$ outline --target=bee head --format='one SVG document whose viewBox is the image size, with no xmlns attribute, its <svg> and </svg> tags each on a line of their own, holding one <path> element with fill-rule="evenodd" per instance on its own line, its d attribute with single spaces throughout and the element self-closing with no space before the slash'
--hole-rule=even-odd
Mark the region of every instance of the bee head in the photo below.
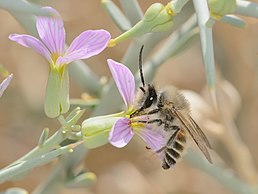
<svg viewBox="0 0 258 194">
<path fill-rule="evenodd" d="M 157 100 L 158 96 L 157 92 L 155 88 L 152 84 L 148 84 L 148 85 L 143 86 L 145 87 L 140 86 L 136 94 L 135 106 L 136 110 L 131 116 L 132 117 L 138 115 L 143 115 L 150 110 L 147 109 L 151 108 L 149 109 L 151 110 L 154 109 L 152 106 L 156 107 L 157 105 Z"/>
<path fill-rule="evenodd" d="M 156 104 L 157 100 L 157 92 L 155 88 L 152 84 L 148 84 L 147 86 L 143 87 L 139 87 L 140 91 L 138 91 L 142 93 L 143 94 L 138 96 L 142 96 L 142 99 L 139 99 L 139 102 L 141 102 L 141 105 L 143 108 L 144 109 L 148 108 L 153 105 Z"/>
<path fill-rule="evenodd" d="M 139 90 L 137 91 L 136 98 L 136 102 L 135 106 L 137 109 L 131 116 L 131 117 L 136 115 L 143 114 L 144 111 L 153 105 L 155 105 L 157 101 L 157 93 L 155 87 L 151 84 L 149 84 L 145 85 L 144 77 L 142 67 L 142 53 L 144 45 L 141 48 L 139 56 L 139 69 L 142 86 L 139 86 Z"/>
</svg>

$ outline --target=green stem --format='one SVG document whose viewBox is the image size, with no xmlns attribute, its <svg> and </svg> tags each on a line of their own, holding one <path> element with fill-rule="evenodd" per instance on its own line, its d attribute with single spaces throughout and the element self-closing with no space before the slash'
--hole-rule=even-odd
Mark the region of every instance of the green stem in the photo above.
<svg viewBox="0 0 258 194">
<path fill-rule="evenodd" d="M 2 183 L 6 181 L 11 180 L 25 174 L 35 167 L 43 165 L 50 162 L 51 161 L 55 158 L 70 151 L 71 149 L 75 147 L 76 144 L 70 144 L 70 145 L 62 147 L 59 148 L 41 155 L 35 156 L 32 158 L 25 160 L 19 160 L 17 161 L 12 165 L 8 167 L 1 170 L 0 173 L 0 183 Z"/>
<path fill-rule="evenodd" d="M 9 167 L 17 164 L 18 163 L 23 162 L 21 161 L 26 161 L 44 154 L 55 148 L 60 147 L 59 144 L 63 141 L 65 140 L 65 134 L 62 133 L 63 129 L 61 128 L 47 140 L 46 141 L 43 147 L 36 146 L 36 147 L 26 154 L 11 164 L 4 168 L 4 169 L 9 168 Z M 0 174 L 1 176 L 1 172 L 0 170 Z"/>
<path fill-rule="evenodd" d="M 58 165 L 54 167 L 54 170 L 45 182 L 44 182 L 32 193 L 35 194 L 54 194 L 58 193 L 58 192 L 63 185 L 71 179 L 73 178 L 73 170 L 85 156 L 88 152 L 84 145 L 78 145 L 74 150 L 74 152 L 68 155 L 63 156 L 62 160 L 61 161 Z"/>
<path fill-rule="evenodd" d="M 78 108 L 76 108 L 66 117 L 64 125 L 54 134 L 51 137 L 44 141 L 44 144 L 37 145 L 35 148 L 25 155 L 0 171 L 0 182 L 2 182 L 10 179 L 28 171 L 33 168 L 37 166 L 42 165 L 52 160 L 56 157 L 60 155 L 65 153 L 78 145 L 78 143 L 70 144 L 66 146 L 60 147 L 60 144 L 70 135 L 71 127 L 76 124 L 84 112 L 85 111 Z M 46 133 L 44 129 L 42 134 Z"/>
<path fill-rule="evenodd" d="M 253 2 L 241 0 L 237 0 L 237 7 L 235 13 L 236 14 L 252 17 L 258 18 L 258 4 Z"/>
<path fill-rule="evenodd" d="M 173 12 L 177 14 L 181 12 L 182 9 L 186 4 L 189 0 L 175 0 L 171 1 L 171 7 L 173 11 Z"/>
<path fill-rule="evenodd" d="M 143 13 L 140 6 L 139 5 L 138 1 L 136 0 L 129 0 L 131 1 L 125 0 L 120 0 L 120 3 L 122 7 L 124 12 L 125 12 L 125 14 L 129 20 L 132 25 L 134 25 L 142 19 L 143 15 Z"/>
</svg>

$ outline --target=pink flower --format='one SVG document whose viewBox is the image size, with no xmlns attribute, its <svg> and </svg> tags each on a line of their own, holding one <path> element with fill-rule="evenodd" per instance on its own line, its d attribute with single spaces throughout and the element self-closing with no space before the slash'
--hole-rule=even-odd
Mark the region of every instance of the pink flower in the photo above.
<svg viewBox="0 0 258 194">
<path fill-rule="evenodd" d="M 146 115 L 130 118 L 130 114 L 134 111 L 133 103 L 135 96 L 135 80 L 133 75 L 127 67 L 120 63 L 114 61 L 108 58 L 108 64 L 114 80 L 119 91 L 125 103 L 126 107 L 125 116 L 117 120 L 114 124 L 110 132 L 109 137 L 109 142 L 113 145 L 120 148 L 128 144 L 134 135 L 135 134 L 139 135 L 146 143 L 148 147 L 155 151 L 161 149 L 165 144 L 165 139 L 161 128 L 157 127 L 153 127 L 153 125 L 148 124 L 138 121 L 148 121 L 148 115 Z"/>
<path fill-rule="evenodd" d="M 41 40 L 38 39 L 30 35 L 22 34 L 12 34 L 8 37 L 14 41 L 25 47 L 31 48 L 41 55 L 45 57 L 49 61 L 50 65 L 55 66 L 60 66 L 71 63 L 73 61 L 81 59 L 85 59 L 98 54 L 106 48 L 108 43 L 110 39 L 110 33 L 104 30 L 90 30 L 82 32 L 79 36 L 74 39 L 69 47 L 65 50 L 65 40 L 66 36 L 63 22 L 60 16 L 56 10 L 50 7 L 45 7 L 41 9 L 47 10 L 55 15 L 55 17 L 51 17 L 41 16 L 37 17 L 36 24 L 37 29 L 39 36 Z"/>
<path fill-rule="evenodd" d="M 83 59 L 85 59 L 98 54 L 106 48 L 110 39 L 110 33 L 104 30 L 90 30 L 82 32 L 79 36 L 75 38 L 67 49 L 65 47 L 65 40 L 66 36 L 63 22 L 57 11 L 50 7 L 45 7 L 41 9 L 47 10 L 52 13 L 54 17 L 39 16 L 36 20 L 36 26 L 40 40 L 30 35 L 22 34 L 11 34 L 9 38 L 21 45 L 32 49 L 47 59 L 50 65 L 50 70 L 45 98 L 45 105 L 44 107 L 46 115 L 52 118 L 59 116 L 62 113 L 66 113 L 69 109 L 70 105 L 69 98 L 69 78 L 67 65 L 73 61 Z"/>
</svg>

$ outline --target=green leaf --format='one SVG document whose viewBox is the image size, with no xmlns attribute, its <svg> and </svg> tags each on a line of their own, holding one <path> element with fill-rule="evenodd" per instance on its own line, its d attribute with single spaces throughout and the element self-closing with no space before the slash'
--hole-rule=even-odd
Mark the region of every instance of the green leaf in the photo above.
<svg viewBox="0 0 258 194">
<path fill-rule="evenodd" d="M 209 18 L 209 11 L 208 7 L 207 2 L 200 0 L 195 0 L 193 1 L 197 16 L 198 23 L 199 25 L 201 42 L 202 50 L 202 54 L 205 66 L 206 76 L 206 77 L 209 87 L 214 88 L 215 86 L 215 64 L 214 57 L 213 44 L 212 29 L 206 27 L 206 22 Z"/>
<path fill-rule="evenodd" d="M 25 0 L 0 0 L 0 7 L 9 11 L 13 11 L 17 13 L 17 12 L 30 14 L 37 15 L 48 16 L 52 16 L 53 14 L 46 10 L 41 9 L 41 7 L 37 5 L 32 4 L 28 2 Z"/>
</svg>

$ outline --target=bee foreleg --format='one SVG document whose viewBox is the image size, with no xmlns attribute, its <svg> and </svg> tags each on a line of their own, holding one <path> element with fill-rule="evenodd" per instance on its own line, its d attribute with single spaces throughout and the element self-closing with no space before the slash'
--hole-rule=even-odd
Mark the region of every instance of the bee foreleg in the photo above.
<svg viewBox="0 0 258 194">
<path fill-rule="evenodd" d="M 164 121 L 161 119 L 155 119 L 147 121 L 148 124 L 154 123 L 158 123 L 158 126 L 162 125 L 163 123 L 164 125 Z"/>
<path fill-rule="evenodd" d="M 156 109 L 154 109 L 147 113 L 147 115 L 155 114 L 159 112 L 161 110 L 158 108 Z"/>
<path fill-rule="evenodd" d="M 154 119 L 152 120 L 147 120 L 149 121 L 142 120 L 138 120 L 137 122 L 150 124 L 154 123 L 158 123 L 159 126 L 165 123 L 164 122 L 162 119 Z"/>
</svg>

